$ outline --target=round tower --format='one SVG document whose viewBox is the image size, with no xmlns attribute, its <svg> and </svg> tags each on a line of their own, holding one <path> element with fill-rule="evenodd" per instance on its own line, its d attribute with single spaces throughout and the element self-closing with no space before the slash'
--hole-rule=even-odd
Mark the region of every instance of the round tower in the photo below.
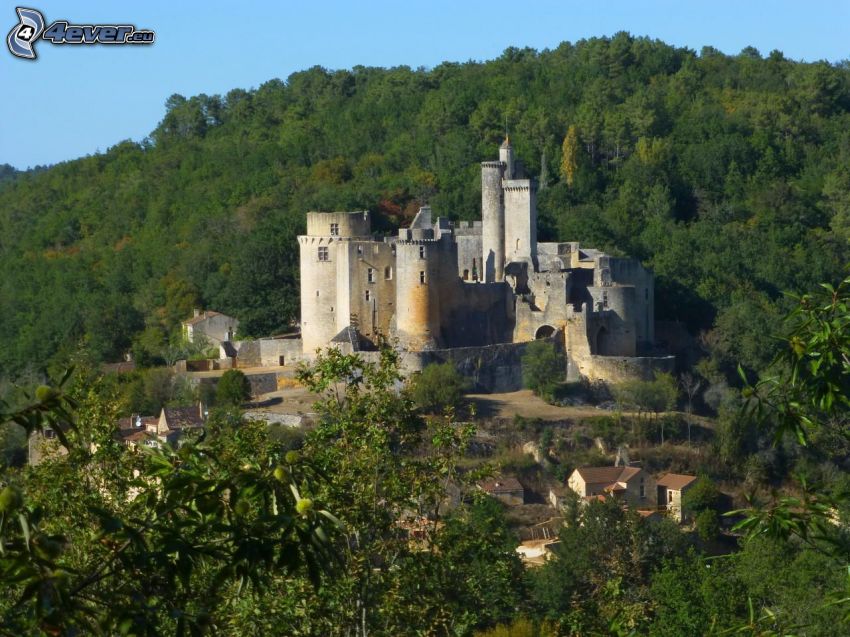
<svg viewBox="0 0 850 637">
<path fill-rule="evenodd" d="M 318 348 L 327 347 L 331 340 L 337 334 L 336 321 L 336 262 L 338 242 L 329 237 L 299 236 L 301 287 L 300 285 L 302 350 L 305 355 L 313 355 Z"/>
<path fill-rule="evenodd" d="M 439 283 L 439 256 L 440 241 L 421 241 L 399 241 L 396 245 L 396 333 L 401 345 L 411 350 L 433 349 L 439 345 L 440 338 Z"/>
<path fill-rule="evenodd" d="M 502 281 L 504 277 L 504 267 L 505 259 L 504 246 L 505 228 L 504 197 L 502 182 L 505 166 L 501 161 L 481 162 L 482 204 L 482 244 L 483 248 L 482 263 L 482 281 L 487 282 Z"/>
</svg>

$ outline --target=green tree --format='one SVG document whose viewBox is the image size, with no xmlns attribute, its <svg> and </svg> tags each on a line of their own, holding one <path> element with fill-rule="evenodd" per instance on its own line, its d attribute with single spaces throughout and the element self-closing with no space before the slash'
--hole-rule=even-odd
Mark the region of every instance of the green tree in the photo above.
<svg viewBox="0 0 850 637">
<path fill-rule="evenodd" d="M 456 410 L 461 404 L 464 392 L 469 384 L 457 371 L 453 363 L 429 364 L 411 382 L 411 390 L 413 398 L 418 406 L 426 413 L 443 413 L 448 409 Z"/>
<path fill-rule="evenodd" d="M 563 372 L 564 362 L 563 357 L 558 352 L 553 344 L 542 340 L 535 340 L 528 345 L 522 357 L 523 384 L 537 395 L 549 400 L 553 398 L 555 388 L 563 381 Z"/>
<path fill-rule="evenodd" d="M 252 392 L 250 381 L 247 377 L 241 370 L 232 369 L 224 372 L 218 382 L 216 389 L 216 403 L 221 406 L 239 406 L 251 398 Z"/>
</svg>

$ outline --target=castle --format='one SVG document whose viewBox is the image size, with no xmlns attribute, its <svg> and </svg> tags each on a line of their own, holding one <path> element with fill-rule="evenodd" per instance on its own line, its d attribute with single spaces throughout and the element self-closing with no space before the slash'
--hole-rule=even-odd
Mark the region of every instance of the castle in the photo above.
<svg viewBox="0 0 850 637">
<path fill-rule="evenodd" d="M 420 367 L 430 361 L 453 360 L 498 345 L 503 359 L 511 347 L 542 338 L 551 339 L 566 356 L 567 378 L 611 381 L 650 376 L 654 370 L 671 368 L 673 358 L 652 356 L 654 345 L 654 283 L 652 274 L 633 259 L 616 257 L 572 243 L 537 243 L 536 183 L 522 174 L 522 166 L 516 161 L 508 138 L 499 149 L 499 160 L 481 162 L 482 221 L 452 223 L 444 218 L 433 219 L 430 207 L 422 207 L 409 228 L 400 229 L 397 236 L 374 239 L 368 212 L 308 212 L 306 235 L 299 236 L 301 279 L 301 344 L 303 356 L 308 358 L 319 348 L 335 345 L 352 351 L 369 351 L 383 338 L 414 355 Z"/>
</svg>

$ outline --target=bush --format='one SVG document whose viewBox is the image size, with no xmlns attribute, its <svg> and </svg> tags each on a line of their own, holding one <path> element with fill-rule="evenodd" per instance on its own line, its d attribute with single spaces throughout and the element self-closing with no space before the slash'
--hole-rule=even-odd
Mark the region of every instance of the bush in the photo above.
<svg viewBox="0 0 850 637">
<path fill-rule="evenodd" d="M 563 367 L 564 359 L 557 351 L 553 344 L 539 339 L 529 344 L 522 358 L 523 384 L 537 395 L 547 400 L 552 400 L 556 389 L 563 379 Z"/>
<path fill-rule="evenodd" d="M 719 536 L 720 528 L 718 513 L 712 509 L 704 509 L 696 515 L 695 520 L 696 527 L 699 537 L 704 541 L 710 541 L 715 539 Z"/>
<path fill-rule="evenodd" d="M 216 390 L 216 403 L 221 406 L 238 406 L 251 398 L 252 392 L 250 382 L 243 372 L 239 370 L 232 369 L 226 371 L 219 380 Z"/>
<path fill-rule="evenodd" d="M 421 410 L 427 413 L 443 413 L 450 408 L 455 409 L 459 407 L 462 401 L 463 393 L 467 390 L 468 384 L 451 363 L 430 364 L 412 380 L 411 396 Z"/>
<path fill-rule="evenodd" d="M 697 514 L 707 510 L 716 511 L 720 501 L 720 494 L 717 488 L 711 480 L 704 476 L 700 476 L 691 488 L 684 493 L 682 504 L 685 510 Z"/>
</svg>

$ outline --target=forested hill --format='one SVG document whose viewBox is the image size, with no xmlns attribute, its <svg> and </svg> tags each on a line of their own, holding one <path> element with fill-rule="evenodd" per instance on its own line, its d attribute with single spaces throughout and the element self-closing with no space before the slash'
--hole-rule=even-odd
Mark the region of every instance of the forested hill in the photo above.
<svg viewBox="0 0 850 637">
<path fill-rule="evenodd" d="M 507 121 L 517 154 L 540 180 L 540 239 L 573 240 L 638 256 L 658 274 L 658 317 L 684 319 L 693 332 L 714 328 L 705 340 L 720 363 L 738 360 L 757 370 L 769 355 L 784 290 L 803 291 L 844 273 L 850 225 L 850 69 L 845 65 L 795 63 L 774 52 L 765 58 L 752 48 L 730 57 L 708 47 L 698 53 L 622 33 L 543 51 L 509 49 L 498 59 L 482 63 L 444 63 L 431 70 L 364 68 L 336 71 L 315 68 L 267 83 L 254 91 L 233 90 L 224 96 L 170 97 L 161 123 L 142 144 L 124 142 L 103 153 L 0 182 L 0 369 L 8 375 L 60 361 L 82 346 L 96 359 L 115 359 L 130 346 L 154 356 L 195 305 L 240 316 L 247 334 L 257 336 L 285 330 L 298 312 L 296 235 L 303 230 L 307 209 L 371 209 L 388 227 L 402 223 L 424 199 L 440 214 L 468 220 L 480 216 L 479 161 L 494 157 Z"/>
</svg>

